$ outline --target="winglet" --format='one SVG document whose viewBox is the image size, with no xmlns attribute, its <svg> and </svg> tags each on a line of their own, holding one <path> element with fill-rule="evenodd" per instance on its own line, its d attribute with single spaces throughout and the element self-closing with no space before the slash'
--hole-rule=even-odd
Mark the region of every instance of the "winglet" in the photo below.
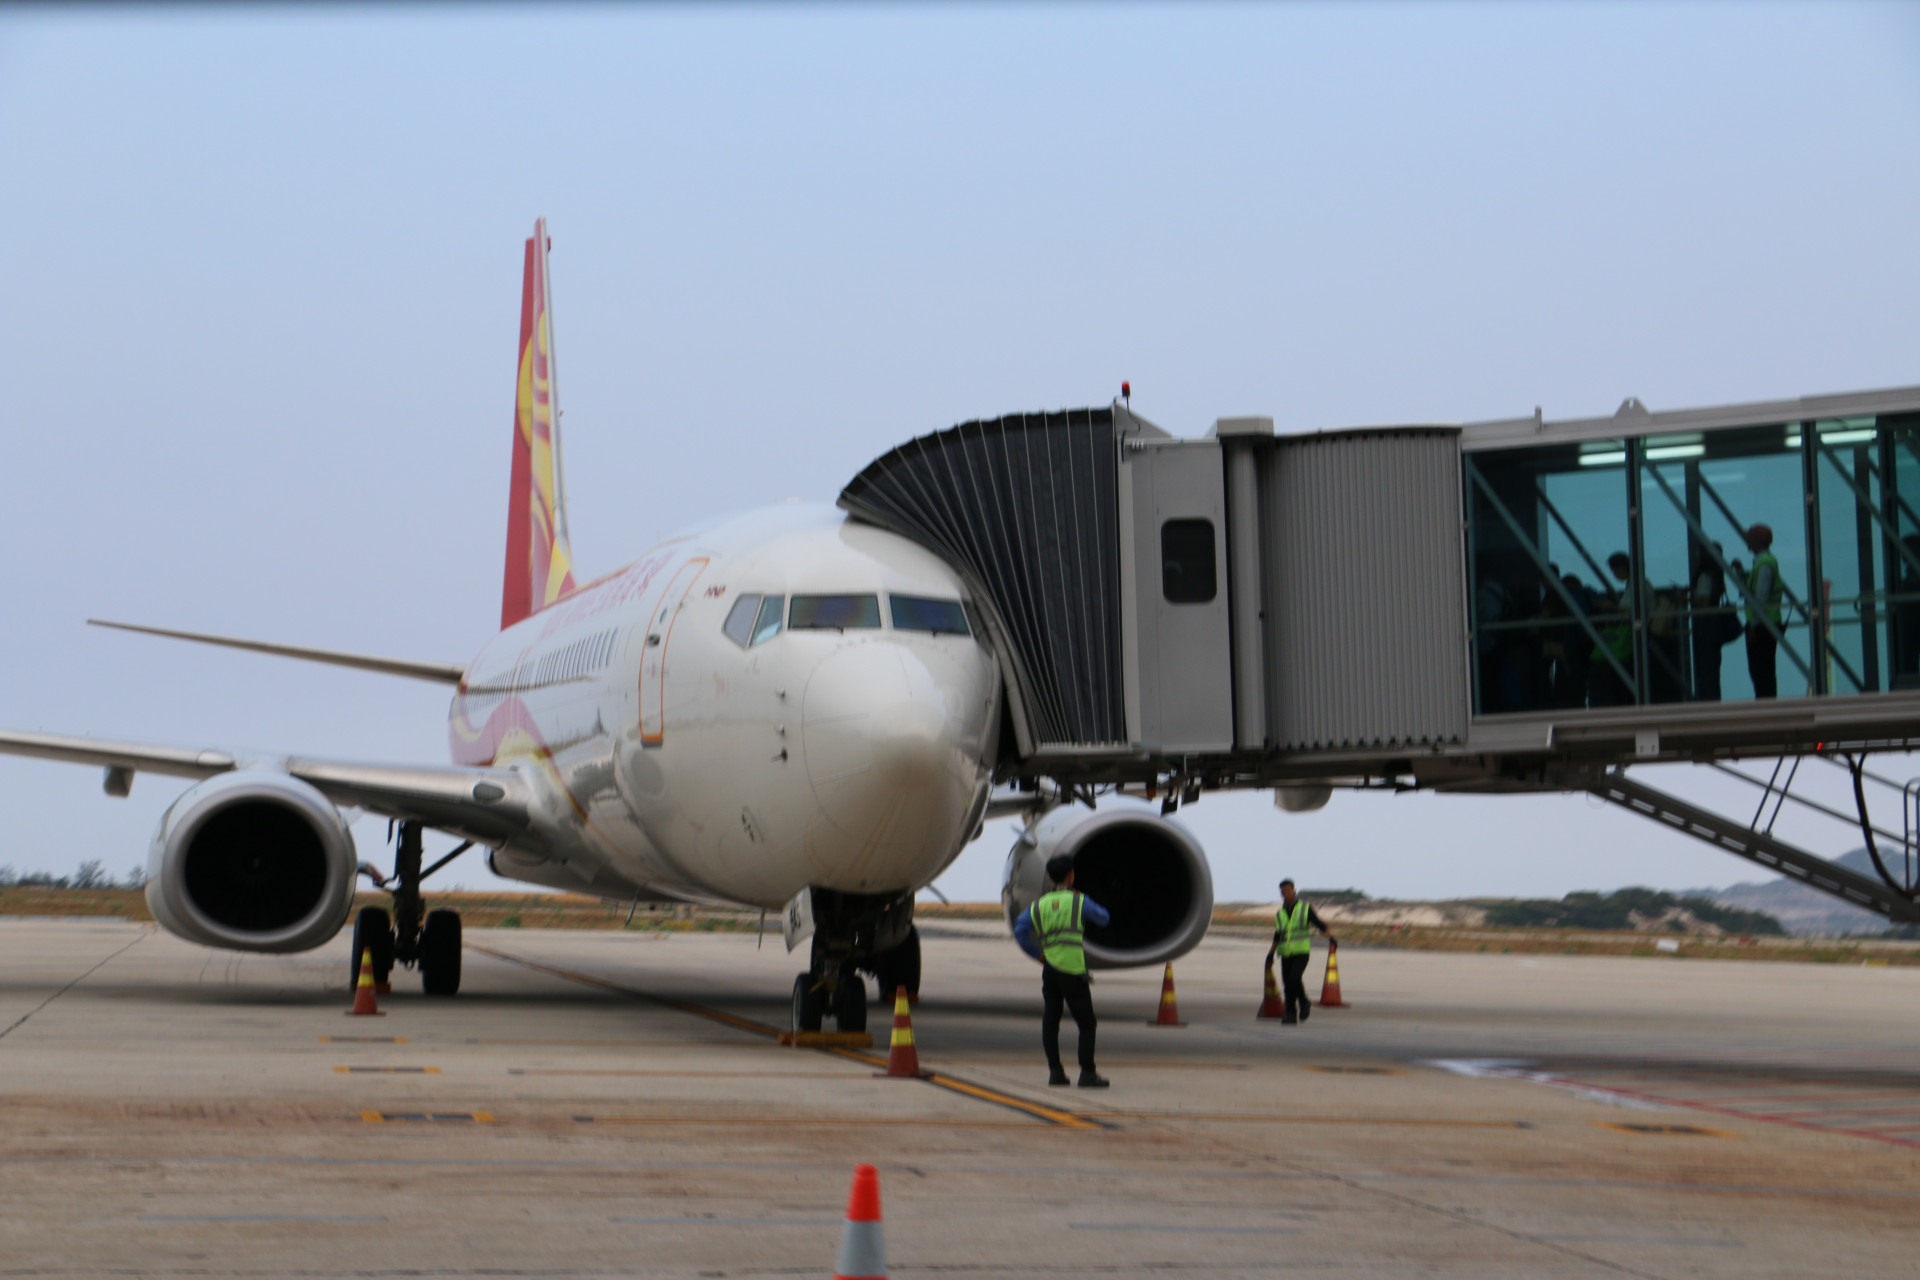
<svg viewBox="0 0 1920 1280">
<path fill-rule="evenodd" d="M 550 243 L 542 218 L 525 247 L 516 404 L 501 620 L 503 630 L 575 590 L 566 521 L 547 256 Z"/>
</svg>

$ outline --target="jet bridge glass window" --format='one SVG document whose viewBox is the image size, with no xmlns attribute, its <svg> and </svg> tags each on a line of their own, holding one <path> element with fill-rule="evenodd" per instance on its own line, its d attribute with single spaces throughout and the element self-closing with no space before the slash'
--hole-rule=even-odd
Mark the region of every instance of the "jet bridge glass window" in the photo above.
<svg viewBox="0 0 1920 1280">
<path fill-rule="evenodd" d="M 752 641 L 755 624 L 761 610 L 762 598 L 758 593 L 739 596 L 730 610 L 723 625 L 723 632 L 737 644 L 744 648 L 749 646 Z"/>
<path fill-rule="evenodd" d="M 889 599 L 894 630 L 928 632 L 935 634 L 968 635 L 969 631 L 965 611 L 960 601 L 893 595 Z"/>
<path fill-rule="evenodd" d="M 882 626 L 878 595 L 796 595 L 792 597 L 788 624 L 790 629 L 876 629 Z"/>
<path fill-rule="evenodd" d="M 1475 452 L 1466 458 L 1476 711 L 1485 714 L 1689 701 L 1714 702 L 1920 688 L 1920 415 L 1844 418 Z"/>
<path fill-rule="evenodd" d="M 1163 594 L 1167 602 L 1175 604 L 1207 603 L 1215 599 L 1217 592 L 1215 530 L 1212 522 L 1204 519 L 1178 519 L 1164 522 L 1161 532 Z"/>
</svg>

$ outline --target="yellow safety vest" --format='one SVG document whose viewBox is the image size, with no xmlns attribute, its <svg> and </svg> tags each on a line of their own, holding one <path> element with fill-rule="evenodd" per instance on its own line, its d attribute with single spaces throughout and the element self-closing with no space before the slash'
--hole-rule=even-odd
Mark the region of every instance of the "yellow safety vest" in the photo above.
<svg viewBox="0 0 1920 1280">
<path fill-rule="evenodd" d="M 1297 897 L 1291 911 L 1283 906 L 1276 914 L 1276 929 L 1281 935 L 1278 951 L 1281 956 L 1306 955 L 1311 951 L 1310 918 L 1309 907 L 1303 898 Z"/>
<path fill-rule="evenodd" d="M 1029 916 L 1046 964 L 1061 972 L 1074 975 L 1084 974 L 1087 970 L 1083 946 L 1084 937 L 1082 920 L 1084 895 L 1072 890 L 1059 889 L 1044 895 L 1029 908 Z"/>
<path fill-rule="evenodd" d="M 1748 601 L 1746 609 L 1746 620 L 1750 627 L 1758 621 L 1755 606 L 1760 574 L 1763 567 L 1771 569 L 1771 582 L 1766 598 L 1758 601 L 1765 617 L 1777 626 L 1782 622 L 1782 604 L 1785 588 L 1777 559 L 1769 552 L 1762 552 L 1757 555 L 1748 575 Z"/>
</svg>

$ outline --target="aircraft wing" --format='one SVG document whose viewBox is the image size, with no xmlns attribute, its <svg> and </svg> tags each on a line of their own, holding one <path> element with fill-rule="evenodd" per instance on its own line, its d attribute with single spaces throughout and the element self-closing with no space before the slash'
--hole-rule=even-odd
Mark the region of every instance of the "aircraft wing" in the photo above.
<svg viewBox="0 0 1920 1280">
<path fill-rule="evenodd" d="M 418 821 L 429 827 L 495 846 L 522 832 L 529 825 L 532 794 L 526 779 L 511 769 L 373 764 L 288 757 L 242 759 L 228 752 L 126 743 L 83 737 L 0 730 L 0 753 L 106 768 L 109 793 L 124 794 L 133 773 L 146 772 L 200 780 L 247 766 L 282 772 L 308 783 L 338 805 L 360 808 L 389 818 Z"/>
</svg>

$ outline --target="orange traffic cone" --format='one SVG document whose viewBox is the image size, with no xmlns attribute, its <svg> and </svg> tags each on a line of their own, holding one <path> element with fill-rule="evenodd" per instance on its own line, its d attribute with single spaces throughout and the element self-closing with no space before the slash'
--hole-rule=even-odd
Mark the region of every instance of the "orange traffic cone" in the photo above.
<svg viewBox="0 0 1920 1280">
<path fill-rule="evenodd" d="M 377 1009 L 371 954 L 370 949 L 361 949 L 360 966 L 353 1005 L 346 1016 L 386 1016 Z"/>
<path fill-rule="evenodd" d="M 854 1169 L 842 1239 L 833 1275 L 835 1280 L 885 1280 L 888 1274 L 885 1259 L 884 1236 L 876 1167 L 862 1163 Z"/>
<path fill-rule="evenodd" d="M 1337 963 L 1337 944 L 1330 943 L 1320 1008 L 1347 1008 L 1353 1007 L 1342 999 Z"/>
<path fill-rule="evenodd" d="M 919 1065 L 916 1043 L 908 1005 L 908 997 L 905 986 L 896 988 L 894 1019 L 886 1077 L 921 1078 L 923 1074 Z M 856 1190 L 859 1184 L 856 1173 Z"/>
<path fill-rule="evenodd" d="M 1262 1019 L 1286 1017 L 1287 1010 L 1280 993 L 1274 967 L 1270 962 L 1265 969 L 1265 988 L 1264 997 L 1256 1016 Z"/>
<path fill-rule="evenodd" d="M 1148 1022 L 1148 1026 L 1169 1026 L 1180 1027 L 1188 1025 L 1179 1019 L 1174 983 L 1172 966 L 1169 962 L 1165 967 L 1163 984 L 1157 1016 Z"/>
</svg>

